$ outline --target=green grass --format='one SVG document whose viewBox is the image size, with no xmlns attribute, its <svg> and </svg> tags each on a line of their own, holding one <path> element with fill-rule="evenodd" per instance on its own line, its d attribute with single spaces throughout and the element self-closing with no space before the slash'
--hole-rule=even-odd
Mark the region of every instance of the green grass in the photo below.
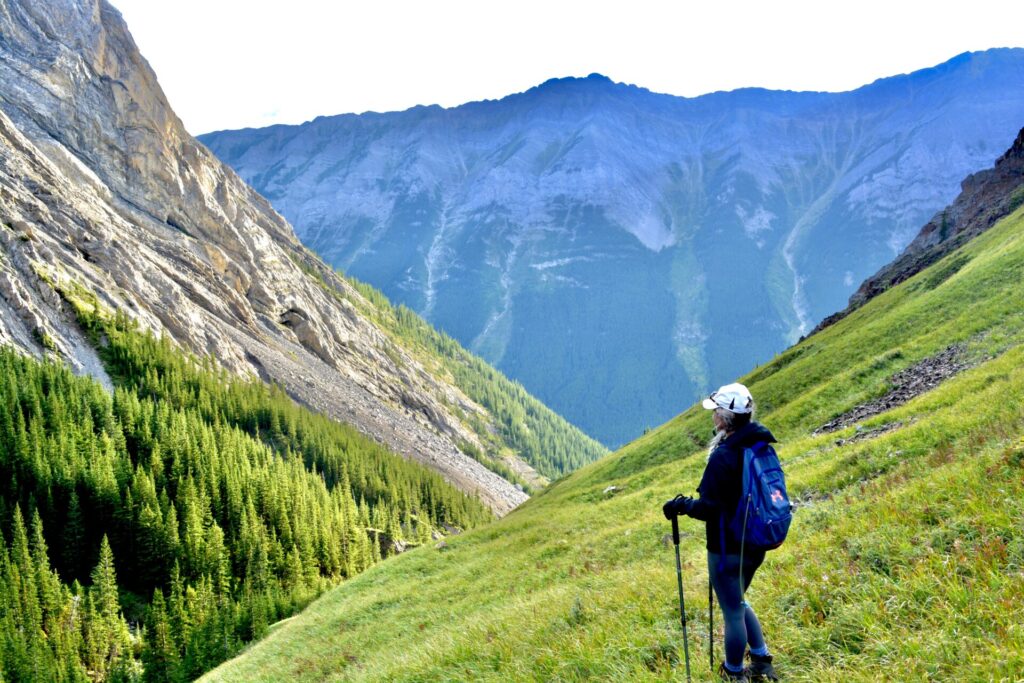
<svg viewBox="0 0 1024 683">
<path fill-rule="evenodd" d="M 1024 592 L 1024 253 L 1024 213 L 1019 211 L 970 244 L 747 376 L 765 423 L 777 433 L 793 496 L 800 502 L 790 540 L 768 556 L 748 596 L 762 619 L 780 671 L 787 681 L 868 681 L 895 680 L 1014 681 L 1024 679 L 1024 626 L 1019 605 Z M 208 681 L 347 680 L 427 681 L 588 680 L 681 681 L 683 665 L 673 558 L 659 504 L 678 492 L 692 492 L 702 471 L 710 424 L 707 414 L 696 406 L 615 453 L 557 482 L 503 520 L 447 541 L 445 550 L 429 545 L 383 563 L 330 592 L 237 658 L 208 675 Z M 885 394 L 891 375 L 959 341 L 974 366 L 895 410 L 865 420 L 863 427 L 902 426 L 870 438 L 837 444 L 855 434 L 855 427 L 815 436 L 812 430 L 863 401 Z M 683 562 L 694 681 L 711 680 L 707 666 L 707 580 L 701 523 L 684 519 Z M 614 496 L 602 493 L 609 484 L 623 488 Z"/>
</svg>

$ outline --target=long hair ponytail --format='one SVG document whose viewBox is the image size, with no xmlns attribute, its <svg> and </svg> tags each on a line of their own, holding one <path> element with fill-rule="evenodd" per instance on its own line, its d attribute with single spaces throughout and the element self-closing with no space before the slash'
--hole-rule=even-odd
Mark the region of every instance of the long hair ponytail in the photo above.
<svg viewBox="0 0 1024 683">
<path fill-rule="evenodd" d="M 720 420 L 724 423 L 724 428 L 716 432 L 708 444 L 708 459 L 721 442 L 730 435 L 746 425 L 753 420 L 756 407 L 752 402 L 750 413 L 735 413 L 724 408 L 716 408 L 713 413 L 719 416 Z"/>
</svg>

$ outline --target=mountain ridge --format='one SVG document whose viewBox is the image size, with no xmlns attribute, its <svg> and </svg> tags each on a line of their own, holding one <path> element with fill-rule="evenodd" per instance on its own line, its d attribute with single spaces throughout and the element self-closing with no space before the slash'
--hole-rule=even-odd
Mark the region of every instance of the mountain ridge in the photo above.
<svg viewBox="0 0 1024 683">
<path fill-rule="evenodd" d="M 380 111 L 344 112 L 333 114 L 321 114 L 300 123 L 277 123 L 264 126 L 248 126 L 240 128 L 221 128 L 199 133 L 194 137 L 199 138 L 227 132 L 243 132 L 284 128 L 299 128 L 317 122 L 346 117 L 379 117 L 427 110 L 448 112 L 466 107 L 499 103 L 506 100 L 544 91 L 561 84 L 599 84 L 603 86 L 610 85 L 623 90 L 630 90 L 659 98 L 663 97 L 675 100 L 692 101 L 729 95 L 751 93 L 772 93 L 782 95 L 839 95 L 852 93 L 877 86 L 896 84 L 905 79 L 931 73 L 942 74 L 966 64 L 974 57 L 984 55 L 998 55 L 1024 49 L 1017 47 L 995 47 L 982 50 L 964 51 L 937 65 L 926 67 L 909 72 L 880 77 L 847 90 L 827 90 L 774 88 L 752 85 L 723 90 L 716 90 L 690 96 L 654 90 L 635 83 L 615 80 L 599 72 L 594 72 L 584 76 L 555 76 L 522 91 L 507 94 L 500 97 L 478 99 L 447 106 L 435 103 L 417 104 L 401 109 Z"/>
<path fill-rule="evenodd" d="M 499 100 L 386 114 L 326 116 L 306 125 L 208 134 L 200 139 L 289 217 L 302 241 L 336 267 L 371 284 L 430 320 L 607 444 L 619 444 L 672 414 L 676 403 L 701 395 L 808 333 L 819 320 L 841 308 L 857 284 L 899 253 L 925 220 L 954 197 L 960 180 L 1001 154 L 1024 118 L 1024 48 L 967 53 L 925 72 L 884 79 L 843 94 L 746 89 L 685 99 L 601 80 L 563 79 Z M 711 285 L 731 268 L 742 272 L 746 281 L 737 299 Z M 738 337 L 735 355 L 722 352 L 722 340 Z M 737 323 L 742 317 L 763 320 L 756 332 Z"/>
</svg>

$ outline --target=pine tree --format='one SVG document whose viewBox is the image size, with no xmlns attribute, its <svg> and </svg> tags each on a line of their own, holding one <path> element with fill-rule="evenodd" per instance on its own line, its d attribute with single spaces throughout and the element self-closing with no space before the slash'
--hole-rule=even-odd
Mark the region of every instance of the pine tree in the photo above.
<svg viewBox="0 0 1024 683">
<path fill-rule="evenodd" d="M 42 613 L 37 588 L 35 567 L 30 554 L 27 535 L 20 507 L 18 505 L 15 510 L 14 525 L 10 561 L 13 572 L 12 577 L 13 596 L 20 602 L 20 622 L 22 631 L 30 638 L 35 638 L 41 635 L 42 621 Z"/>
<path fill-rule="evenodd" d="M 52 633 L 55 628 L 53 621 L 58 615 L 61 609 L 61 585 L 59 579 L 52 570 L 50 565 L 47 546 L 44 538 L 42 521 L 37 509 L 33 514 L 32 529 L 31 554 L 42 617 L 44 630 Z"/>
<path fill-rule="evenodd" d="M 85 549 L 85 527 L 82 515 L 78 493 L 72 487 L 68 505 L 67 520 L 62 532 L 61 553 L 65 575 L 70 580 L 81 578 L 83 568 L 81 562 Z"/>
<path fill-rule="evenodd" d="M 168 609 L 168 615 L 171 623 L 172 633 L 179 651 L 183 651 L 191 632 L 191 621 L 189 617 L 186 604 L 184 583 L 181 577 L 179 566 L 176 562 L 172 569 L 170 584 L 170 595 Z"/>
<path fill-rule="evenodd" d="M 92 586 L 88 593 L 87 624 L 89 664 L 92 669 L 104 676 L 119 666 L 122 658 L 130 655 L 130 636 L 127 625 L 120 613 L 120 608 L 113 553 L 105 534 L 101 542 L 98 562 L 92 573 Z"/>
<path fill-rule="evenodd" d="M 146 639 L 142 653 L 144 672 L 143 681 L 155 683 L 172 683 L 182 680 L 180 668 L 180 655 L 171 633 L 171 625 L 162 591 L 156 589 L 146 617 Z"/>
</svg>

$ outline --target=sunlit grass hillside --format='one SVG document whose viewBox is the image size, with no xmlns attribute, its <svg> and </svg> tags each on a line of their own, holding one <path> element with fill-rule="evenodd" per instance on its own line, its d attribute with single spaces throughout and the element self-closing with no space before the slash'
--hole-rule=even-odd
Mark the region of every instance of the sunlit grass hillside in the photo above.
<svg viewBox="0 0 1024 683">
<path fill-rule="evenodd" d="M 788 681 L 868 681 L 891 680 L 1014 681 L 1024 679 L 1024 400 L 1024 216 L 1020 210 L 969 245 L 744 377 L 760 404 L 760 419 L 777 434 L 792 493 L 801 502 L 788 543 L 770 554 L 748 596 L 762 617 L 781 675 Z M 710 422 L 704 410 L 692 408 L 659 429 L 557 483 L 498 523 L 387 561 L 328 593 L 299 616 L 275 626 L 268 637 L 206 677 L 217 681 L 684 680 L 672 549 L 659 505 L 678 492 L 692 493 L 702 469 Z M 814 429 L 859 404 L 887 393 L 892 375 L 956 343 L 963 344 L 971 367 L 907 404 L 835 433 L 814 435 Z M 694 680 L 708 680 L 707 576 L 700 523 L 684 519 L 684 572 Z M 721 658 L 721 632 L 714 639 Z"/>
</svg>

